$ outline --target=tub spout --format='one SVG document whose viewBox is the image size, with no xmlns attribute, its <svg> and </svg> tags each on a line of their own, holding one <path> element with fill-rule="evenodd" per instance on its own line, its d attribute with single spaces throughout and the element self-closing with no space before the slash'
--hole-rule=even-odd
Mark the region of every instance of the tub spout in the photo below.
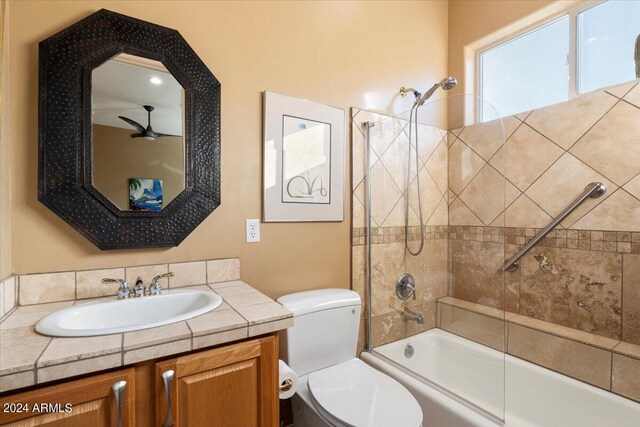
<svg viewBox="0 0 640 427">
<path fill-rule="evenodd" d="M 423 324 L 424 323 L 424 319 L 422 315 L 406 308 L 401 313 L 404 319 L 408 321 L 416 321 L 418 325 L 419 324 Z"/>
</svg>

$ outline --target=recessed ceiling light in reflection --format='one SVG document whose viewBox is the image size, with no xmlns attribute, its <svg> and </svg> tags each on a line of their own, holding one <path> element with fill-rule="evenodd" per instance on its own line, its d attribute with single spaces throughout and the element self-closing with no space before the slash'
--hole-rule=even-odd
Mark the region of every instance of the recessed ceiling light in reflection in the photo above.
<svg viewBox="0 0 640 427">
<path fill-rule="evenodd" d="M 155 76 L 154 76 L 149 78 L 150 83 L 155 84 L 153 85 L 158 85 L 162 84 L 162 81 L 159 77 Z"/>
</svg>

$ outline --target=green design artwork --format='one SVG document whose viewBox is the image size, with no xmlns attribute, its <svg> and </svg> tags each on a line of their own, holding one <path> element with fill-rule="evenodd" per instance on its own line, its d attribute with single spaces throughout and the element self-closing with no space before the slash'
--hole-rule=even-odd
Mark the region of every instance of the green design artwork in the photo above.
<svg viewBox="0 0 640 427">
<path fill-rule="evenodd" d="M 322 177 L 318 174 L 312 181 L 307 171 L 307 177 L 301 176 L 303 175 L 298 175 L 290 179 L 287 185 L 287 193 L 289 197 L 296 198 L 311 198 L 315 196 L 315 193 L 319 193 L 320 196 L 325 197 L 327 194 L 327 190 L 325 186 L 324 188 Z M 297 194 L 293 194 L 291 186 L 295 180 L 299 181 L 301 180 L 303 184 L 303 189 L 298 189 Z M 316 184 L 319 180 L 319 185 L 316 189 Z"/>
</svg>

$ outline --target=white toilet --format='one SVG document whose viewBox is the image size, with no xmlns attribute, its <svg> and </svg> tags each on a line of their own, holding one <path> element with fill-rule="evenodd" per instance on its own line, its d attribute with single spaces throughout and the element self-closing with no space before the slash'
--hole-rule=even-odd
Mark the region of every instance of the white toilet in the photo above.
<svg viewBox="0 0 640 427">
<path fill-rule="evenodd" d="M 421 409 L 414 397 L 400 383 L 371 367 L 355 357 L 359 329 L 361 302 L 357 292 L 341 289 L 325 289 L 292 294 L 281 297 L 278 302 L 294 313 L 294 326 L 281 333 L 280 356 L 299 376 L 298 392 L 292 397 L 294 423 L 295 427 L 324 427 L 328 426 L 373 427 L 421 427 L 423 417 Z"/>
</svg>

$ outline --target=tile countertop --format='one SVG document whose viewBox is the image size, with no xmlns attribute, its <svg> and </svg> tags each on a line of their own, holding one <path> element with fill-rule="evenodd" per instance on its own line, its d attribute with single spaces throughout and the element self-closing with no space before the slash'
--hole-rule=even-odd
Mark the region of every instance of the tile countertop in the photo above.
<svg viewBox="0 0 640 427">
<path fill-rule="evenodd" d="M 43 317 L 62 308 L 93 300 L 84 300 L 21 306 L 0 323 L 0 392 L 11 390 L 60 379 L 136 363 L 277 331 L 293 326 L 292 313 L 273 300 L 241 281 L 231 281 L 207 285 L 195 286 L 181 289 L 207 290 L 217 292 L 224 300 L 221 306 L 210 312 L 188 320 L 150 329 L 103 336 L 69 338 L 49 337 L 35 333 L 35 324 Z"/>
</svg>

